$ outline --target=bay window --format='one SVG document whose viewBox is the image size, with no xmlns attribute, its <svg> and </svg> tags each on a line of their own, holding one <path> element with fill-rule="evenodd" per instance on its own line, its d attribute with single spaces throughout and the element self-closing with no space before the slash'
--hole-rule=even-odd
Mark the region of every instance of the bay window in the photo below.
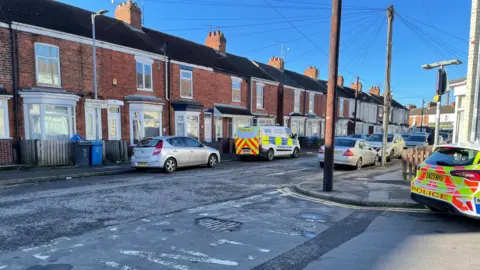
<svg viewBox="0 0 480 270">
<path fill-rule="evenodd" d="M 136 78 L 137 88 L 138 90 L 149 91 L 153 91 L 153 79 L 152 68 L 153 60 L 145 57 L 139 56 L 135 56 L 136 62 Z"/>
<path fill-rule="evenodd" d="M 320 136 L 320 121 L 318 120 L 307 120 L 307 125 L 306 136 Z"/>
<path fill-rule="evenodd" d="M 76 104 L 80 97 L 73 94 L 61 94 L 37 91 L 19 91 L 20 96 L 23 100 L 24 119 L 25 127 L 25 138 L 32 140 L 67 140 L 73 136 L 76 132 L 75 109 Z"/>
<path fill-rule="evenodd" d="M 274 119 L 270 118 L 258 118 L 257 121 L 257 126 L 263 126 L 274 125 L 275 123 L 274 124 Z"/>
<path fill-rule="evenodd" d="M 163 108 L 161 105 L 157 105 L 138 103 L 130 103 L 130 130 L 132 135 L 131 138 L 131 145 L 137 144 L 142 138 L 147 137 L 156 137 L 162 135 L 162 114 Z"/>
<path fill-rule="evenodd" d="M 304 127 L 305 119 L 297 119 L 292 117 L 290 121 L 291 125 L 291 129 L 293 133 L 298 135 L 299 136 L 304 136 L 305 132 L 304 133 L 305 128 Z"/>
<path fill-rule="evenodd" d="M 60 71 L 59 48 L 56 46 L 47 44 L 39 43 L 35 43 L 35 54 L 36 72 L 36 76 L 37 84 L 46 86 L 61 87 Z"/>
<path fill-rule="evenodd" d="M 175 131 L 176 136 L 185 136 L 194 138 L 199 139 L 200 135 L 199 131 L 200 123 L 199 125 L 200 113 L 198 112 L 191 112 L 185 111 L 187 112 L 175 112 Z"/>
</svg>

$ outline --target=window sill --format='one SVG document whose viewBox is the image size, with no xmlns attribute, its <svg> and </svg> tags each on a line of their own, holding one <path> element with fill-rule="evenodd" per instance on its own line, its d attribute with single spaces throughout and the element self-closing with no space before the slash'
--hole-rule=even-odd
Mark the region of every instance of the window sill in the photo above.
<svg viewBox="0 0 480 270">
<path fill-rule="evenodd" d="M 45 87 L 54 88 L 60 89 L 63 87 L 60 85 L 55 85 L 41 84 L 37 83 L 37 86 L 41 87 Z"/>
<path fill-rule="evenodd" d="M 193 96 L 180 96 L 181 98 L 186 99 L 192 99 L 193 101 Z"/>
<path fill-rule="evenodd" d="M 259 110 L 264 110 L 266 109 L 262 107 L 262 108 L 257 107 L 256 109 Z"/>
<path fill-rule="evenodd" d="M 232 100 L 232 102 L 238 103 L 242 103 L 241 102 L 240 100 Z"/>
<path fill-rule="evenodd" d="M 153 89 L 139 88 L 136 89 L 140 91 L 153 92 Z"/>
</svg>

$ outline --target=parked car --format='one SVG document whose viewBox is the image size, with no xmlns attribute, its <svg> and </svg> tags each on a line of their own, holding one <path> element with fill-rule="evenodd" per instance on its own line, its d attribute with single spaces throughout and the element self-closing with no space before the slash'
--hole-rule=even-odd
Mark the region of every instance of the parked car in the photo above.
<svg viewBox="0 0 480 270">
<path fill-rule="evenodd" d="M 421 135 L 412 135 L 405 139 L 405 148 L 410 148 L 427 146 L 428 144 L 427 136 L 423 135 L 419 134 Z"/>
<path fill-rule="evenodd" d="M 405 142 L 400 134 L 387 134 L 387 144 L 386 155 L 387 155 L 386 159 L 388 162 L 392 160 L 396 157 L 401 157 L 405 144 Z M 382 148 L 383 134 L 377 133 L 369 136 L 367 140 L 372 147 L 377 151 L 380 158 L 382 154 Z"/>
<path fill-rule="evenodd" d="M 480 155 L 480 145 L 469 143 L 463 143 L 440 146 L 422 163 L 418 167 L 416 176 L 411 183 L 411 199 L 428 207 L 434 211 L 443 211 L 465 215 L 471 217 L 480 218 L 480 165 L 478 162 Z"/>
<path fill-rule="evenodd" d="M 344 137 L 335 137 L 334 144 L 334 164 L 354 166 L 359 170 L 364 165 L 376 165 L 379 159 L 378 153 L 372 148 L 366 140 L 356 138 Z M 320 167 L 324 168 L 325 146 L 321 146 L 319 150 L 317 157 L 320 164 Z"/>
<path fill-rule="evenodd" d="M 400 134 L 405 141 L 409 136 L 413 135 L 412 134 L 408 133 L 403 133 L 401 134 Z"/>
<path fill-rule="evenodd" d="M 147 168 L 162 168 L 168 173 L 174 172 L 177 168 L 190 166 L 205 165 L 209 167 L 215 167 L 220 161 L 220 153 L 215 149 L 207 147 L 195 139 L 187 137 L 173 136 L 159 136 L 161 137 L 147 138 L 142 139 L 133 149 L 133 155 L 131 159 L 131 165 L 138 170 L 141 170 Z"/>
<path fill-rule="evenodd" d="M 369 136 L 370 135 L 364 134 L 350 134 L 352 135 L 348 135 L 347 137 L 354 138 L 358 138 L 366 140 Z"/>
</svg>

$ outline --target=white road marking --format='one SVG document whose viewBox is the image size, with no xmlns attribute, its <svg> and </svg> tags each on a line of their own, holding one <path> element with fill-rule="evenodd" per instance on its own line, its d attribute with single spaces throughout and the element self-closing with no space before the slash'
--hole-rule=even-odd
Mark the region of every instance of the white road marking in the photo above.
<svg viewBox="0 0 480 270">
<path fill-rule="evenodd" d="M 76 244 L 72 246 L 72 248 L 81 247 L 85 245 L 83 244 L 79 243 L 81 244 Z"/>
<path fill-rule="evenodd" d="M 54 246 L 60 243 L 60 242 L 72 240 L 70 238 L 66 237 L 61 237 L 56 239 L 55 239 L 50 242 L 50 243 L 38 246 L 27 247 L 27 248 L 22 249 L 23 252 L 27 252 L 41 248 L 45 248 Z"/>
<path fill-rule="evenodd" d="M 168 221 L 164 221 L 162 222 L 154 224 L 157 225 L 167 225 L 171 223 Z"/>
<path fill-rule="evenodd" d="M 118 228 L 117 227 L 114 227 L 110 228 L 110 231 L 117 231 Z"/>
<path fill-rule="evenodd" d="M 294 236 L 298 236 L 301 234 L 297 232 L 290 232 L 278 231 L 267 229 L 262 229 L 262 230 L 273 233 L 278 234 L 287 235 Z"/>
<path fill-rule="evenodd" d="M 179 260 L 183 260 L 193 262 L 216 264 L 227 266 L 238 266 L 238 263 L 233 261 L 225 260 L 209 257 L 210 256 L 204 257 L 197 257 L 187 256 L 175 254 L 164 253 L 156 254 L 151 252 L 135 251 L 131 251 L 125 250 L 127 251 L 120 251 L 124 254 L 129 255 L 143 256 L 142 255 L 147 258 L 151 256 L 152 258 L 156 255 L 157 255 L 161 258 L 165 258 Z"/>
<path fill-rule="evenodd" d="M 43 260 L 44 260 L 44 261 L 50 257 L 50 255 L 41 255 L 44 253 L 37 253 L 39 254 L 35 254 L 32 256 L 38 259 Z"/>
<path fill-rule="evenodd" d="M 253 260 L 257 257 L 251 256 L 253 255 L 248 255 L 248 259 L 251 260 Z"/>
<path fill-rule="evenodd" d="M 280 193 L 279 192 L 275 190 L 275 191 L 266 192 L 266 194 L 271 195 L 276 194 Z"/>
<path fill-rule="evenodd" d="M 109 237 L 109 238 L 114 240 L 115 239 L 119 238 L 120 236 L 114 234 Z"/>
<path fill-rule="evenodd" d="M 308 168 L 303 168 L 301 169 L 292 170 L 281 172 L 276 173 L 265 175 L 268 176 L 272 176 L 283 175 L 288 173 L 300 171 L 305 170 Z"/>
<path fill-rule="evenodd" d="M 134 268 L 130 267 L 126 265 L 121 266 L 121 264 L 112 261 L 100 260 L 100 263 L 102 263 L 113 268 L 123 270 L 137 270 Z"/>
<path fill-rule="evenodd" d="M 150 222 L 152 222 L 148 219 L 141 219 L 141 221 L 149 223 Z"/>
<path fill-rule="evenodd" d="M 171 262 L 164 261 L 157 257 L 152 253 L 148 252 L 136 251 L 121 251 L 122 254 L 136 256 L 158 264 L 173 268 L 173 269 L 182 270 L 188 270 L 189 268 L 188 266 L 184 265 L 178 264 Z"/>
<path fill-rule="evenodd" d="M 210 244 L 210 246 L 218 246 L 227 243 L 227 244 L 238 245 L 253 247 L 257 249 L 258 251 L 263 252 L 270 252 L 270 250 L 261 248 L 255 247 L 249 244 L 239 243 L 241 242 L 230 241 L 225 239 L 221 239 L 215 242 Z"/>
</svg>

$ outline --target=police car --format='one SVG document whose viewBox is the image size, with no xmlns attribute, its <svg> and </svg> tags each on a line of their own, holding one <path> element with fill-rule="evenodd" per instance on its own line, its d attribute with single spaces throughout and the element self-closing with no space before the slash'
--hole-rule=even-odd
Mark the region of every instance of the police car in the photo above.
<svg viewBox="0 0 480 270">
<path fill-rule="evenodd" d="M 256 156 L 263 156 L 269 161 L 273 160 L 275 157 L 286 156 L 290 156 L 294 158 L 298 158 L 300 151 L 300 146 L 297 135 L 292 133 L 292 132 L 289 128 L 280 126 L 251 126 L 249 127 L 245 127 L 237 128 L 235 140 L 235 148 L 237 156 L 241 157 Z"/>
</svg>

